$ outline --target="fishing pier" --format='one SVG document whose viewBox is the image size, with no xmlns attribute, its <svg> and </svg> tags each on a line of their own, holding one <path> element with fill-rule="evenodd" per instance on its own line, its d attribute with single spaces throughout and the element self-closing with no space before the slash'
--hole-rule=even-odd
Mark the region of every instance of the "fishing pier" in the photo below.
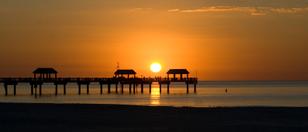
<svg viewBox="0 0 308 132">
<path fill-rule="evenodd" d="M 161 94 L 163 85 L 167 85 L 167 94 L 171 93 L 170 92 L 170 84 L 174 82 L 182 82 L 186 84 L 186 93 L 189 94 L 189 85 L 193 85 L 194 93 L 198 92 L 196 86 L 197 88 L 198 79 L 193 77 L 189 77 L 189 72 L 185 69 L 170 69 L 167 73 L 167 77 L 163 78 L 159 77 L 153 78 L 144 78 L 136 77 L 136 72 L 131 69 L 119 69 L 115 72 L 113 77 L 107 78 L 101 78 L 97 77 L 89 78 L 82 78 L 76 77 L 78 78 L 59 77 L 57 76 L 58 72 L 52 68 L 39 68 L 33 71 L 33 77 L 23 78 L 22 77 L 16 78 L 0 78 L 0 83 L 2 83 L 4 87 L 4 95 L 9 96 L 8 89 L 13 88 L 13 95 L 16 96 L 17 94 L 17 87 L 19 83 L 28 83 L 30 88 L 31 95 L 38 96 L 43 96 L 42 89 L 44 84 L 53 84 L 55 89 L 54 95 L 56 96 L 60 93 L 58 91 L 60 86 L 63 87 L 63 95 L 66 95 L 67 91 L 67 83 L 73 83 L 77 84 L 78 92 L 77 94 L 82 94 L 81 92 L 83 87 L 86 87 L 86 94 L 90 94 L 90 84 L 95 83 L 99 83 L 100 94 L 103 94 L 103 90 L 104 86 L 107 86 L 107 93 L 110 94 L 111 92 L 111 86 L 113 85 L 116 93 L 124 93 L 125 86 L 128 86 L 128 90 L 130 94 L 135 94 L 137 89 L 140 86 L 141 93 L 144 94 L 144 87 L 148 86 L 150 94 L 152 90 L 152 83 L 157 82 L 159 85 L 159 90 Z M 171 78 L 170 75 L 174 75 Z"/>
</svg>

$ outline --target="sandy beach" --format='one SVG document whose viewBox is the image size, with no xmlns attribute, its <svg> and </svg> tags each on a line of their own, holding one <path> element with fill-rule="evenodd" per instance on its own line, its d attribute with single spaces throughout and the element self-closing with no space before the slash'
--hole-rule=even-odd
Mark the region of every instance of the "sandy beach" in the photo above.
<svg viewBox="0 0 308 132">
<path fill-rule="evenodd" d="M 252 132 L 265 131 L 271 132 L 276 131 L 283 132 L 281 131 L 308 131 L 308 108 L 274 107 L 250 107 L 216 108 L 193 108 L 183 107 L 179 108 L 173 107 L 130 106 L 122 105 L 96 105 L 74 104 L 27 104 L 5 103 L 0 103 L 0 132 L 29 131 L 60 132 L 64 131 L 85 132 L 109 131 L 107 132 L 130 131 L 186 131 L 248 131 Z"/>
</svg>

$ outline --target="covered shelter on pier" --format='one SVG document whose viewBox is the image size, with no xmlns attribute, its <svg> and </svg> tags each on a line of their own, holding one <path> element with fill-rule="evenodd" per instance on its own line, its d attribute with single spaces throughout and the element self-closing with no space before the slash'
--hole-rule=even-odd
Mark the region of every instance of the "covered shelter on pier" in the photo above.
<svg viewBox="0 0 308 132">
<path fill-rule="evenodd" d="M 33 71 L 33 74 L 34 78 L 46 79 L 57 78 L 57 73 L 58 73 L 55 69 L 51 68 L 37 68 L 37 69 Z"/>
<path fill-rule="evenodd" d="M 190 78 L 189 77 L 189 71 L 186 69 L 170 69 L 167 73 L 167 77 L 169 81 L 169 78 L 170 74 L 173 74 L 173 78 L 171 79 L 176 80 L 178 80 L 176 76 L 176 75 L 180 75 L 180 80 L 183 80 L 183 75 L 186 75 L 186 79 Z"/>
<path fill-rule="evenodd" d="M 116 78 L 117 77 L 123 77 L 127 76 L 127 78 L 130 78 L 131 74 L 132 75 L 134 79 L 136 76 L 136 72 L 132 69 L 119 69 L 117 70 L 116 70 L 114 74 Z"/>
</svg>

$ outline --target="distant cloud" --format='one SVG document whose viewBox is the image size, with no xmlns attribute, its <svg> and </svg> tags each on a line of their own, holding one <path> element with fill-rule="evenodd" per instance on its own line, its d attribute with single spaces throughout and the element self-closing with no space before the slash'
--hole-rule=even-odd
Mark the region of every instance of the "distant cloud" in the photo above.
<svg viewBox="0 0 308 132">
<path fill-rule="evenodd" d="M 308 12 L 308 7 L 303 7 L 305 8 L 271 8 L 271 11 L 277 13 L 297 13 Z"/>
<path fill-rule="evenodd" d="M 128 11 L 133 12 L 146 11 L 150 11 L 154 9 L 152 8 L 135 8 L 131 9 Z"/>
<path fill-rule="evenodd" d="M 168 10 L 168 12 L 180 12 L 182 10 L 178 9 L 172 9 Z"/>
<path fill-rule="evenodd" d="M 253 7 L 229 6 L 206 6 L 208 7 L 204 7 L 193 9 L 171 9 L 167 11 L 169 12 L 188 13 L 212 13 L 227 12 L 231 13 L 232 12 L 246 13 L 251 15 L 254 16 L 263 16 L 272 13 L 287 14 L 291 14 L 308 12 L 308 7 L 304 7 L 290 8 L 292 7 L 285 8 L 267 7 Z"/>
</svg>

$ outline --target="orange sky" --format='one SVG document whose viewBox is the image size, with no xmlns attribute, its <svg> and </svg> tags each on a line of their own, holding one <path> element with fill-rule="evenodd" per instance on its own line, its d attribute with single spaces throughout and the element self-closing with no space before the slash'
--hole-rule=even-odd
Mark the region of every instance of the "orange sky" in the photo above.
<svg viewBox="0 0 308 132">
<path fill-rule="evenodd" d="M 60 76 L 112 76 L 118 61 L 121 68 L 134 68 L 141 75 L 145 76 L 164 75 L 169 68 L 188 68 L 192 76 L 197 76 L 203 80 L 308 80 L 308 56 L 307 52 L 308 44 L 308 3 L 304 0 L 273 0 L 263 1 L 251 0 L 247 1 L 209 0 L 196 0 L 192 1 L 182 0 L 128 0 L 124 1 L 118 0 L 107 1 L 93 0 L 57 0 L 46 2 L 34 0 L 11 0 L 9 1 L 0 1 L 0 76 L 30 76 L 32 70 L 38 67 L 54 67 L 60 72 Z M 151 73 L 149 66 L 153 62 L 160 62 L 164 68 L 157 74 Z"/>
</svg>

